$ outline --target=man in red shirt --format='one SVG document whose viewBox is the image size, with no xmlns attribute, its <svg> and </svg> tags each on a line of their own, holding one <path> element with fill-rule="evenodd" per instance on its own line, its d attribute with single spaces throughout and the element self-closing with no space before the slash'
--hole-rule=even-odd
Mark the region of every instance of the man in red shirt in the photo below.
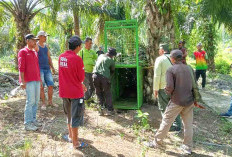
<svg viewBox="0 0 232 157">
<path fill-rule="evenodd" d="M 25 37 L 27 44 L 27 46 L 19 51 L 18 54 L 18 60 L 19 78 L 20 84 L 23 89 L 26 89 L 26 102 L 24 115 L 24 119 L 25 129 L 29 131 L 36 131 L 41 124 L 36 120 L 36 114 L 37 112 L 40 95 L 40 74 L 37 54 L 34 50 L 34 49 L 36 45 L 36 39 L 33 34 L 29 34 L 25 36 Z"/>
<path fill-rule="evenodd" d="M 65 139 L 73 143 L 73 148 L 76 149 L 84 146 L 86 145 L 82 142 L 81 144 L 78 140 L 78 127 L 82 125 L 83 125 L 84 108 L 84 91 L 86 91 L 86 89 L 84 85 L 83 84 L 85 77 L 84 65 L 82 59 L 76 54 L 81 50 L 81 46 L 82 42 L 81 40 L 78 36 L 75 36 L 71 37 L 68 43 L 69 43 L 69 50 L 62 53 L 59 57 L 59 94 L 60 96 L 63 100 L 63 105 L 64 111 L 67 117 L 67 123 L 69 134 L 68 136 L 64 136 Z"/>
</svg>

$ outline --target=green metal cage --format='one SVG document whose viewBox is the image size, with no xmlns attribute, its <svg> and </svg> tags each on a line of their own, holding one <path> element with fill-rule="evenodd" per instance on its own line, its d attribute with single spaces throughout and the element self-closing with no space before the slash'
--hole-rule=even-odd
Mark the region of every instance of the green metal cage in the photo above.
<svg viewBox="0 0 232 157">
<path fill-rule="evenodd" d="M 143 102 L 143 70 L 144 60 L 140 58 L 139 51 L 138 26 L 137 20 L 122 20 L 118 21 L 106 21 L 104 31 L 105 51 L 109 47 L 115 47 L 119 55 L 115 58 L 116 68 L 115 73 L 111 79 L 113 100 L 114 107 L 120 109 L 138 109 L 142 106 Z"/>
</svg>

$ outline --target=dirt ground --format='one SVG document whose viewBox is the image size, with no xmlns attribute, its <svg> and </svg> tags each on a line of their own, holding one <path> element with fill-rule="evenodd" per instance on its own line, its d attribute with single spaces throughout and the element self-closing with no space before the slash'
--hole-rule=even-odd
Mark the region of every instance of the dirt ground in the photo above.
<svg viewBox="0 0 232 157">
<path fill-rule="evenodd" d="M 178 148 L 181 144 L 183 137 L 183 130 L 180 134 L 170 132 L 165 140 L 165 145 L 160 149 L 155 150 L 150 148 L 147 148 L 142 145 L 143 140 L 149 140 L 153 139 L 155 129 L 157 129 L 161 121 L 161 115 L 156 106 L 152 104 L 144 104 L 141 111 L 149 113 L 149 123 L 153 131 L 137 130 L 135 126 L 139 126 L 136 111 L 132 110 L 124 111 L 115 115 L 114 117 L 99 116 L 94 107 L 86 107 L 85 125 L 79 129 L 79 134 L 80 140 L 88 143 L 88 147 L 81 150 L 72 150 L 72 144 L 62 140 L 62 135 L 67 134 L 66 121 L 62 106 L 62 102 L 55 91 L 54 101 L 60 106 L 56 108 L 49 107 L 46 111 L 38 110 L 38 119 L 42 121 L 43 125 L 37 132 L 29 132 L 24 130 L 23 122 L 25 99 L 25 95 L 9 98 L 6 100 L 0 100 L 0 156 L 16 156 L 67 157 L 71 156 L 80 157 L 138 157 L 142 156 L 149 157 L 173 156 L 174 157 L 183 156 Z M 204 110 L 196 108 L 194 110 L 194 147 L 192 156 L 196 157 L 227 156 L 232 156 L 232 124 L 226 120 L 218 117 L 218 113 L 228 110 L 230 98 L 228 91 L 215 91 L 211 86 L 203 91 L 201 91 L 203 98 L 210 107 Z"/>
</svg>

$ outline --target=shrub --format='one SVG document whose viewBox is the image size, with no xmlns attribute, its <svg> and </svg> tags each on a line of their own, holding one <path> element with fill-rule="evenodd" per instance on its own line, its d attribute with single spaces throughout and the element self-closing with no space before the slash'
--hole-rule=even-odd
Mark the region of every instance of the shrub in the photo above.
<svg viewBox="0 0 232 157">
<path fill-rule="evenodd" d="M 218 73 L 225 74 L 229 74 L 230 72 L 230 65 L 226 60 L 221 57 L 217 57 L 219 58 L 215 58 L 215 68 Z"/>
</svg>

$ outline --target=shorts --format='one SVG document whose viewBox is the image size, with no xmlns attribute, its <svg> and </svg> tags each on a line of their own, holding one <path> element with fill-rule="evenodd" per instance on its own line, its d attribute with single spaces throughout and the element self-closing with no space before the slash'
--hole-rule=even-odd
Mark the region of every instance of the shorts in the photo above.
<svg viewBox="0 0 232 157">
<path fill-rule="evenodd" d="M 54 86 L 54 83 L 51 71 L 50 69 L 40 69 L 40 74 L 43 85 L 44 88 L 45 84 L 48 86 L 46 87 L 50 86 Z"/>
<path fill-rule="evenodd" d="M 75 99 L 63 98 L 63 105 L 64 113 L 66 114 L 67 118 L 67 123 L 70 124 L 71 124 L 72 128 L 77 128 L 75 127 L 83 126 L 84 118 L 84 113 L 85 107 L 84 102 L 84 98 Z"/>
</svg>

